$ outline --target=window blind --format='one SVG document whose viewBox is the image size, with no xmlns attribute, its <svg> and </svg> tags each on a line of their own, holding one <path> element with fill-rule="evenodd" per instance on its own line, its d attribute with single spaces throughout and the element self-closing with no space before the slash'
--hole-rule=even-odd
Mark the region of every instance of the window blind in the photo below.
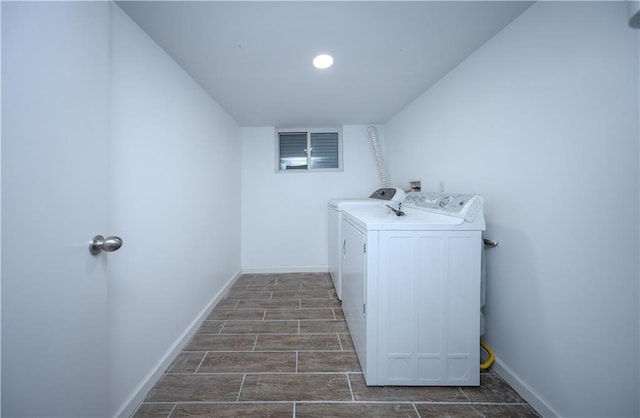
<svg viewBox="0 0 640 418">
<path fill-rule="evenodd" d="M 307 169 L 308 165 L 307 158 L 307 135 L 306 131 L 301 133 L 279 133 L 280 170 L 303 169 Z"/>
<path fill-rule="evenodd" d="M 324 168 L 339 168 L 338 157 L 338 132 L 328 132 L 326 133 L 310 133 L 311 157 L 311 167 L 319 169 Z"/>
</svg>

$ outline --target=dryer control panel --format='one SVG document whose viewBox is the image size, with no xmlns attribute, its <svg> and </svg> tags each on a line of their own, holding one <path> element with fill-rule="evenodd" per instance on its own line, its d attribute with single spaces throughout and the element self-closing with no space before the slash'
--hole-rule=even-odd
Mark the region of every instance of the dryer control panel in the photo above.
<svg viewBox="0 0 640 418">
<path fill-rule="evenodd" d="M 375 199 L 391 201 L 402 203 L 405 198 L 406 194 L 402 189 L 394 187 L 387 187 L 378 189 L 372 193 L 369 197 Z"/>
</svg>

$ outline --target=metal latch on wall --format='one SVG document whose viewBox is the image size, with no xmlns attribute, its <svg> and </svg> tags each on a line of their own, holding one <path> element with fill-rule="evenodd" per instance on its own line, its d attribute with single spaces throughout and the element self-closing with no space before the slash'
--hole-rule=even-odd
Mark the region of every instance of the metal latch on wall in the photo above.
<svg viewBox="0 0 640 418">
<path fill-rule="evenodd" d="M 486 248 L 493 248 L 498 246 L 498 242 L 495 240 L 484 238 L 483 239 L 483 243 Z"/>
</svg>

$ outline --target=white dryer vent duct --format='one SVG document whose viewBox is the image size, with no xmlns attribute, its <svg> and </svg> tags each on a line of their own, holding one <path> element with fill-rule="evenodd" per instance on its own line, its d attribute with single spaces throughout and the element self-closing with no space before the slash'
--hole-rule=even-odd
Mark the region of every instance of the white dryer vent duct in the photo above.
<svg viewBox="0 0 640 418">
<path fill-rule="evenodd" d="M 640 29 L 640 1 L 634 0 L 627 0 L 627 5 L 628 9 L 629 19 L 628 23 L 631 28 Z"/>
<path fill-rule="evenodd" d="M 389 187 L 390 183 L 380 148 L 377 136 L 377 129 L 373 126 L 369 126 L 367 129 L 369 138 L 373 149 L 376 161 L 380 182 L 380 187 Z"/>
</svg>

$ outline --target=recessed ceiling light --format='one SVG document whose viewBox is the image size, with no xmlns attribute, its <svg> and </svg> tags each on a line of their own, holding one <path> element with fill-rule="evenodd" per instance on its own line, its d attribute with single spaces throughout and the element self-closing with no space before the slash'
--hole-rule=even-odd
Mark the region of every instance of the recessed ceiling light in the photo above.
<svg viewBox="0 0 640 418">
<path fill-rule="evenodd" d="M 330 55 L 324 54 L 316 56 L 313 60 L 313 66 L 319 69 L 325 69 L 330 67 L 333 63 L 333 57 Z"/>
</svg>

